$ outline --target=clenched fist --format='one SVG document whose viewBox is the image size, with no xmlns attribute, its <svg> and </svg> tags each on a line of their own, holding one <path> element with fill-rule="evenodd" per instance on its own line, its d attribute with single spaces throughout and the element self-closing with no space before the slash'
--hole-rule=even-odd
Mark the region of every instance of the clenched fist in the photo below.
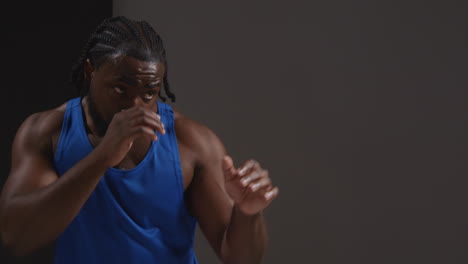
<svg viewBox="0 0 468 264">
<path fill-rule="evenodd" d="M 138 137 L 144 136 L 154 140 L 158 140 L 155 131 L 165 135 L 164 125 L 161 121 L 160 117 L 154 111 L 136 106 L 120 112 L 114 115 L 105 135 L 102 141 L 98 146 L 99 149 L 106 158 L 104 159 L 110 168 L 118 164 L 126 155 L 132 146 L 134 140 Z"/>
</svg>

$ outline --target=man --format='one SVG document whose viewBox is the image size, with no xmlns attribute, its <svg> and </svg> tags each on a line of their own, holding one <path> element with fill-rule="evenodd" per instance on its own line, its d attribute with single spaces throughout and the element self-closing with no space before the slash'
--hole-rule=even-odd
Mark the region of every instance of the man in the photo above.
<svg viewBox="0 0 468 264">
<path fill-rule="evenodd" d="M 267 233 L 262 212 L 278 194 L 278 188 L 273 186 L 267 171 L 252 159 L 235 168 L 222 143 L 210 129 L 176 112 L 168 105 L 156 100 L 158 95 L 165 102 L 163 92 L 174 101 L 176 96 L 171 92 L 167 78 L 167 63 L 162 40 L 146 21 L 137 22 L 123 17 L 106 19 L 91 35 L 72 73 L 72 82 L 80 91 L 83 96 L 71 100 L 56 109 L 34 114 L 25 120 L 18 131 L 13 144 L 11 171 L 1 195 L 0 206 L 0 224 L 2 241 L 14 254 L 25 255 L 55 241 L 55 263 L 197 263 L 193 248 L 194 229 L 197 221 L 210 244 L 223 263 L 260 263 L 266 247 Z"/>
</svg>

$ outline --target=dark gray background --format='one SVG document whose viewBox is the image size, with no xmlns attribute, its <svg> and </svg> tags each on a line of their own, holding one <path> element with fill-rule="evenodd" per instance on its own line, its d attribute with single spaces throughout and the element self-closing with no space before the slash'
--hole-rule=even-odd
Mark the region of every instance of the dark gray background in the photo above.
<svg viewBox="0 0 468 264">
<path fill-rule="evenodd" d="M 265 211 L 272 240 L 264 263 L 468 263 L 468 230 L 466 160 L 465 91 L 466 87 L 467 9 L 466 1 L 354 1 L 341 0 L 299 1 L 186 1 L 114 0 L 114 15 L 124 15 L 149 21 L 163 37 L 167 48 L 171 82 L 178 98 L 175 107 L 190 117 L 209 126 L 219 135 L 238 164 L 250 157 L 258 159 L 270 172 L 274 182 L 280 187 L 280 197 Z M 196 246 L 200 263 L 217 263 L 207 242 L 199 235 Z"/>
<path fill-rule="evenodd" d="M 150 22 L 165 40 L 169 63 L 169 77 L 178 100 L 173 106 L 188 116 L 207 125 L 218 134 L 238 165 L 245 159 L 256 158 L 269 170 L 275 184 L 280 187 L 280 197 L 265 211 L 270 234 L 270 243 L 264 263 L 426 263 L 468 263 L 468 228 L 466 164 L 467 156 L 465 91 L 467 87 L 467 1 L 349 1 L 343 0 L 297 1 L 196 1 L 114 0 L 114 15 L 125 15 Z M 1 106 L 3 127 L 1 181 L 5 181 L 9 168 L 11 140 L 19 125 L 29 114 L 59 105 L 76 94 L 62 86 L 89 33 L 103 18 L 111 15 L 110 1 L 87 1 L 34 7 L 23 2 L 15 12 L 5 7 L 15 18 L 4 23 L 3 64 L 8 67 L 3 76 L 4 102 Z M 211 248 L 198 232 L 196 248 L 200 263 L 217 263 Z M 51 251 L 28 258 L 33 263 L 45 263 Z"/>
</svg>

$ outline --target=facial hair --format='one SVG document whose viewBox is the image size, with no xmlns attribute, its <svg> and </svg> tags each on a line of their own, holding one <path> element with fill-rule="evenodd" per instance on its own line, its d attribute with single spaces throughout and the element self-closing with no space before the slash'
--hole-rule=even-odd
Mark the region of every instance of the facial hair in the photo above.
<svg viewBox="0 0 468 264">
<path fill-rule="evenodd" d="M 97 136 L 102 137 L 104 136 L 110 123 L 102 118 L 96 109 L 96 105 L 91 95 L 91 91 L 88 94 L 88 100 L 87 109 L 90 116 L 93 122 Z"/>
</svg>

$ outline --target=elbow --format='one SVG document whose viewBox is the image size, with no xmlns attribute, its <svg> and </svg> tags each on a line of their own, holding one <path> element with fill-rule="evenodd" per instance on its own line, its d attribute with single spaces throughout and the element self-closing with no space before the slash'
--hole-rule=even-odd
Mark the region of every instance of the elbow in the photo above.
<svg viewBox="0 0 468 264">
<path fill-rule="evenodd" d="M 8 232 L 1 232 L 1 241 L 2 245 L 8 254 L 14 257 L 26 257 L 32 255 L 49 245 L 46 243 L 40 243 L 39 241 L 31 240 L 31 238 L 27 238 L 23 239 L 13 234 L 8 234 Z"/>
<path fill-rule="evenodd" d="M 11 217 L 8 216 L 7 210 L 4 203 L 1 203 L 2 205 L 0 209 L 0 242 L 4 249 L 10 254 L 16 257 L 20 257 L 28 255 L 30 252 L 26 250 L 24 243 L 22 243 L 20 238 L 20 234 L 17 233 L 18 229 L 12 224 L 16 221 L 11 221 Z"/>
<path fill-rule="evenodd" d="M 9 255 L 16 257 L 23 257 L 28 256 L 35 252 L 31 247 L 29 247 L 23 243 L 23 244 L 15 242 L 12 242 L 5 240 L 2 239 L 3 247 Z"/>
<path fill-rule="evenodd" d="M 21 254 L 21 253 L 16 243 L 12 240 L 11 235 L 3 229 L 3 225 L 1 230 L 0 235 L 2 246 L 6 249 L 8 253 L 12 254 L 15 256 L 20 256 Z"/>
<path fill-rule="evenodd" d="M 12 255 L 16 257 L 21 257 L 26 256 L 32 253 L 34 251 L 23 241 L 21 241 L 20 236 L 14 232 L 13 232 L 11 228 L 7 227 L 3 221 L 0 224 L 0 240 L 2 245 L 7 252 Z"/>
<path fill-rule="evenodd" d="M 1 243 L 8 253 L 16 257 L 20 257 L 28 255 L 31 252 L 28 252 L 24 246 L 18 241 L 14 239 L 14 235 L 7 231 L 2 229 L 0 234 L 1 238 Z"/>
</svg>

